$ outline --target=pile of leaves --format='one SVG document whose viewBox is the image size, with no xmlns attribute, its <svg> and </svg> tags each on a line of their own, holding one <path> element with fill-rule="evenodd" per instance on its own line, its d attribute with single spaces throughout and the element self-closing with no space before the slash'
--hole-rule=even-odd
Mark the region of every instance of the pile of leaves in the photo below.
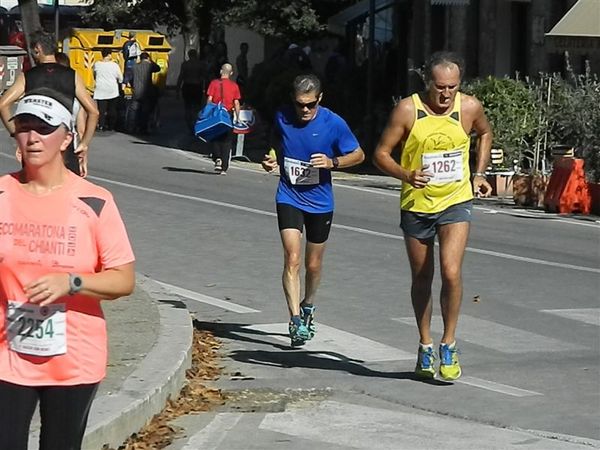
<svg viewBox="0 0 600 450">
<path fill-rule="evenodd" d="M 134 433 L 118 450 L 153 450 L 162 449 L 171 444 L 181 431 L 181 429 L 171 424 L 173 420 L 184 415 L 197 413 L 210 410 L 224 403 L 225 398 L 221 391 L 217 389 L 206 387 L 206 381 L 217 380 L 222 370 L 218 363 L 219 356 L 217 352 L 221 345 L 210 332 L 194 329 L 193 341 L 192 366 L 186 373 L 187 383 L 181 391 L 179 397 L 174 400 L 169 399 L 165 408 L 158 414 L 142 429 L 138 433 Z M 105 446 L 102 450 L 114 450 Z"/>
</svg>

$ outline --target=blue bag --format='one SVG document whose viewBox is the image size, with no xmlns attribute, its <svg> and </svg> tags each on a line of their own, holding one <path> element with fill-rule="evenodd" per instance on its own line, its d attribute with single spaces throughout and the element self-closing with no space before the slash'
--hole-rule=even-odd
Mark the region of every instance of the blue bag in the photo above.
<svg viewBox="0 0 600 450">
<path fill-rule="evenodd" d="M 231 116 L 225 107 L 220 103 L 208 103 L 199 114 L 198 120 L 195 124 L 194 131 L 197 137 L 205 142 L 209 142 L 217 138 L 230 131 L 233 127 L 233 125 Z M 221 82 L 221 100 L 223 97 L 223 88 Z"/>
<path fill-rule="evenodd" d="M 228 111 L 223 107 L 221 103 L 215 104 L 209 102 L 200 113 L 194 128 L 195 134 L 198 138 L 206 142 L 211 141 L 228 132 L 233 128 L 232 120 Z"/>
</svg>

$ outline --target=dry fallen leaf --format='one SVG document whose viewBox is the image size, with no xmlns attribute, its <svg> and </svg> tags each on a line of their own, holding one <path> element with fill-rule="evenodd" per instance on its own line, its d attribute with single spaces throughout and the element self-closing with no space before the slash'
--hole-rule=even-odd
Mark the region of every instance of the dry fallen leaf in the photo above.
<svg viewBox="0 0 600 450">
<path fill-rule="evenodd" d="M 158 450 L 169 446 L 183 429 L 169 424 L 174 419 L 181 416 L 209 410 L 224 403 L 226 398 L 219 389 L 207 388 L 202 381 L 218 379 L 221 373 L 221 368 L 218 363 L 219 357 L 217 350 L 221 347 L 221 343 L 209 332 L 195 329 L 193 337 L 192 362 L 191 368 L 186 371 L 187 384 L 181 390 L 178 398 L 174 400 L 169 399 L 165 407 L 160 414 L 155 415 L 143 429 L 129 437 L 125 443 L 118 448 L 118 450 Z M 115 450 L 104 445 L 103 450 Z"/>
</svg>

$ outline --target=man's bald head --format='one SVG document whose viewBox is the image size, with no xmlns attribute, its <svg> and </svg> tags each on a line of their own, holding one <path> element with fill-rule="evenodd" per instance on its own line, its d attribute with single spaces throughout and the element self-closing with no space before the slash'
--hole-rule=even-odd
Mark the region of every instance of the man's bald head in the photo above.
<svg viewBox="0 0 600 450">
<path fill-rule="evenodd" d="M 233 68 L 231 64 L 227 63 L 226 63 L 221 66 L 220 74 L 221 73 L 222 76 L 230 77 L 233 72 Z"/>
</svg>

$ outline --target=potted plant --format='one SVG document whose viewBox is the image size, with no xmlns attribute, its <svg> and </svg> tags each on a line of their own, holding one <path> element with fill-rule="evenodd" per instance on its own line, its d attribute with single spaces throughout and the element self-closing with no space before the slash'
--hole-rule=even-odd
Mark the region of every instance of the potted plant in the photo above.
<svg viewBox="0 0 600 450">
<path fill-rule="evenodd" d="M 548 125 L 551 144 L 563 143 L 576 148 L 575 156 L 584 159 L 588 189 L 591 195 L 592 205 L 592 211 L 600 215 L 600 91 L 600 81 L 596 74 L 592 74 L 588 63 L 584 74 L 577 75 L 572 71 L 567 54 L 567 75 L 566 79 L 557 74 L 553 76 L 552 96 L 548 106 Z"/>
<path fill-rule="evenodd" d="M 540 127 L 543 114 L 540 102 L 541 90 L 539 86 L 518 79 L 490 77 L 474 80 L 465 86 L 465 92 L 478 98 L 482 103 L 494 133 L 494 147 L 502 150 L 504 154 L 503 165 L 492 165 L 490 172 L 492 185 L 507 187 L 512 181 L 514 201 L 518 204 L 538 205 L 543 199 L 543 193 L 547 179 L 538 175 L 539 162 L 535 156 L 540 153 L 541 132 Z M 510 173 L 510 182 L 506 177 Z"/>
</svg>

